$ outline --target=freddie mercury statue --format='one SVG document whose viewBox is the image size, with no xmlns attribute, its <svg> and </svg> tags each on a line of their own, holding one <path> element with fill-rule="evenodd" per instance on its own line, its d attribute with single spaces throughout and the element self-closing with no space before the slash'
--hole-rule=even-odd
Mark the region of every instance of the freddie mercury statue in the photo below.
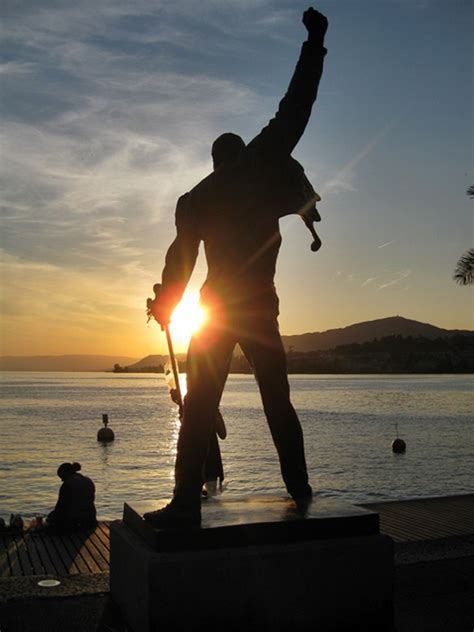
<svg viewBox="0 0 474 632">
<path fill-rule="evenodd" d="M 274 118 L 247 146 L 239 135 L 224 133 L 212 145 L 213 172 L 178 200 L 176 212 L 176 236 L 167 253 L 162 278 L 162 291 L 151 306 L 150 312 L 163 328 L 169 323 L 172 311 L 180 300 L 194 268 L 200 243 L 204 242 L 208 273 L 201 291 L 201 300 L 208 313 L 207 321 L 191 340 L 187 357 L 187 391 L 177 447 L 174 496 L 165 508 L 145 514 L 144 518 L 156 528 L 198 526 L 201 520 L 202 472 L 235 345 L 239 344 L 252 366 L 260 391 L 265 413 L 279 457 L 282 476 L 287 489 L 299 508 L 304 508 L 310 501 L 313 493 L 308 481 L 302 430 L 298 417 L 291 403 L 285 355 L 277 320 L 279 303 L 274 284 L 275 267 L 281 240 L 278 218 L 290 214 L 300 214 L 316 239 L 311 248 L 316 251 L 321 245 L 311 223 L 319 218 L 315 205 L 319 199 L 300 165 L 290 156 L 306 127 L 316 98 L 326 52 L 324 38 L 328 24 L 326 17 L 312 8 L 304 12 L 303 21 L 308 33 L 290 84 Z"/>
</svg>

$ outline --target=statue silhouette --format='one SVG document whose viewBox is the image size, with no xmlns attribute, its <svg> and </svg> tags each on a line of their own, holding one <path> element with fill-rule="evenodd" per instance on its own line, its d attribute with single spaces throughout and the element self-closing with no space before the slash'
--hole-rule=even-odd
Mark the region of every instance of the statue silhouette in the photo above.
<svg viewBox="0 0 474 632">
<path fill-rule="evenodd" d="M 328 22 L 322 14 L 310 7 L 302 16 L 308 35 L 289 86 L 274 118 L 247 146 L 237 134 L 227 133 L 218 137 L 212 145 L 213 172 L 178 200 L 176 212 L 177 236 L 167 252 L 160 296 L 151 307 L 152 316 L 163 326 L 169 322 L 172 311 L 181 298 L 194 267 L 201 240 L 204 244 L 208 268 L 207 278 L 201 290 L 201 299 L 208 311 L 208 321 L 190 342 L 187 360 L 187 392 L 178 442 L 175 469 L 176 483 L 172 502 L 163 509 L 145 514 L 145 519 L 158 528 L 200 525 L 202 473 L 234 347 L 239 343 L 254 371 L 261 395 L 265 413 L 279 457 L 283 480 L 289 493 L 300 507 L 307 506 L 312 494 L 307 475 L 301 426 L 291 402 L 286 366 L 286 358 L 278 327 L 278 299 L 273 282 L 280 243 L 279 218 L 290 213 L 300 213 L 312 231 L 312 222 L 319 219 L 315 204 L 319 199 L 300 166 L 290 155 L 306 128 L 316 97 L 326 51 L 323 45 Z M 321 244 L 313 230 L 313 251 Z"/>
</svg>

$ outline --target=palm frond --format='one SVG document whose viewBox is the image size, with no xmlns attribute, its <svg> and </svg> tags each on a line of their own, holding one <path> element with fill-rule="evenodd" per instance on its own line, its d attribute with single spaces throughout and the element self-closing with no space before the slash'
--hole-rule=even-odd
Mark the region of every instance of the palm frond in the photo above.
<svg viewBox="0 0 474 632">
<path fill-rule="evenodd" d="M 455 281 L 461 285 L 469 285 L 474 283 L 474 249 L 469 249 L 460 257 L 456 265 L 455 271 L 453 277 Z"/>
<path fill-rule="evenodd" d="M 466 194 L 470 197 L 474 199 L 474 185 L 470 185 L 472 186 L 469 186 L 466 192 Z"/>
</svg>

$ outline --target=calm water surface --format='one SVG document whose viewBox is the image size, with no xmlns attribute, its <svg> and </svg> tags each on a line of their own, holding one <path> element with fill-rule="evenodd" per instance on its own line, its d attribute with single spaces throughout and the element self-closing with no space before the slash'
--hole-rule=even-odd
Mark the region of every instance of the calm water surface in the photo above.
<svg viewBox="0 0 474 632">
<path fill-rule="evenodd" d="M 5 372 L 0 374 L 3 404 L 0 419 L 0 515 L 5 517 L 14 511 L 29 516 L 50 511 L 55 503 L 60 483 L 55 471 L 62 461 L 79 461 L 96 483 L 98 512 L 101 519 L 120 517 L 124 500 L 133 503 L 168 498 L 173 486 L 173 463 L 179 423 L 162 376 L 154 374 L 54 373 Z M 293 400 L 304 430 L 308 467 L 313 488 L 321 494 L 337 496 L 355 502 L 467 493 L 474 492 L 473 457 L 474 451 L 473 376 L 305 376 L 290 376 Z M 229 496 L 257 493 L 285 493 L 275 452 L 261 407 L 259 395 L 252 376 L 233 375 L 229 378 L 221 407 L 228 429 L 228 437 L 221 444 Z M 117 440 L 112 444 L 103 447 L 95 441 L 103 413 L 107 413 Z M 407 444 L 406 455 L 394 455 L 390 448 L 395 435 L 395 422 Z"/>
</svg>

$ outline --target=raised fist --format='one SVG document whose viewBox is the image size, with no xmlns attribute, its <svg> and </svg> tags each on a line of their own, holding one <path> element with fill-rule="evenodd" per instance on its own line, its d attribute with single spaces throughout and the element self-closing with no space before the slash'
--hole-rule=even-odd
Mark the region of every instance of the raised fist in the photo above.
<svg viewBox="0 0 474 632">
<path fill-rule="evenodd" d="M 322 45 L 328 26 L 328 20 L 323 14 L 312 8 L 308 8 L 303 15 L 302 21 L 308 31 L 309 39 L 320 40 Z"/>
</svg>

